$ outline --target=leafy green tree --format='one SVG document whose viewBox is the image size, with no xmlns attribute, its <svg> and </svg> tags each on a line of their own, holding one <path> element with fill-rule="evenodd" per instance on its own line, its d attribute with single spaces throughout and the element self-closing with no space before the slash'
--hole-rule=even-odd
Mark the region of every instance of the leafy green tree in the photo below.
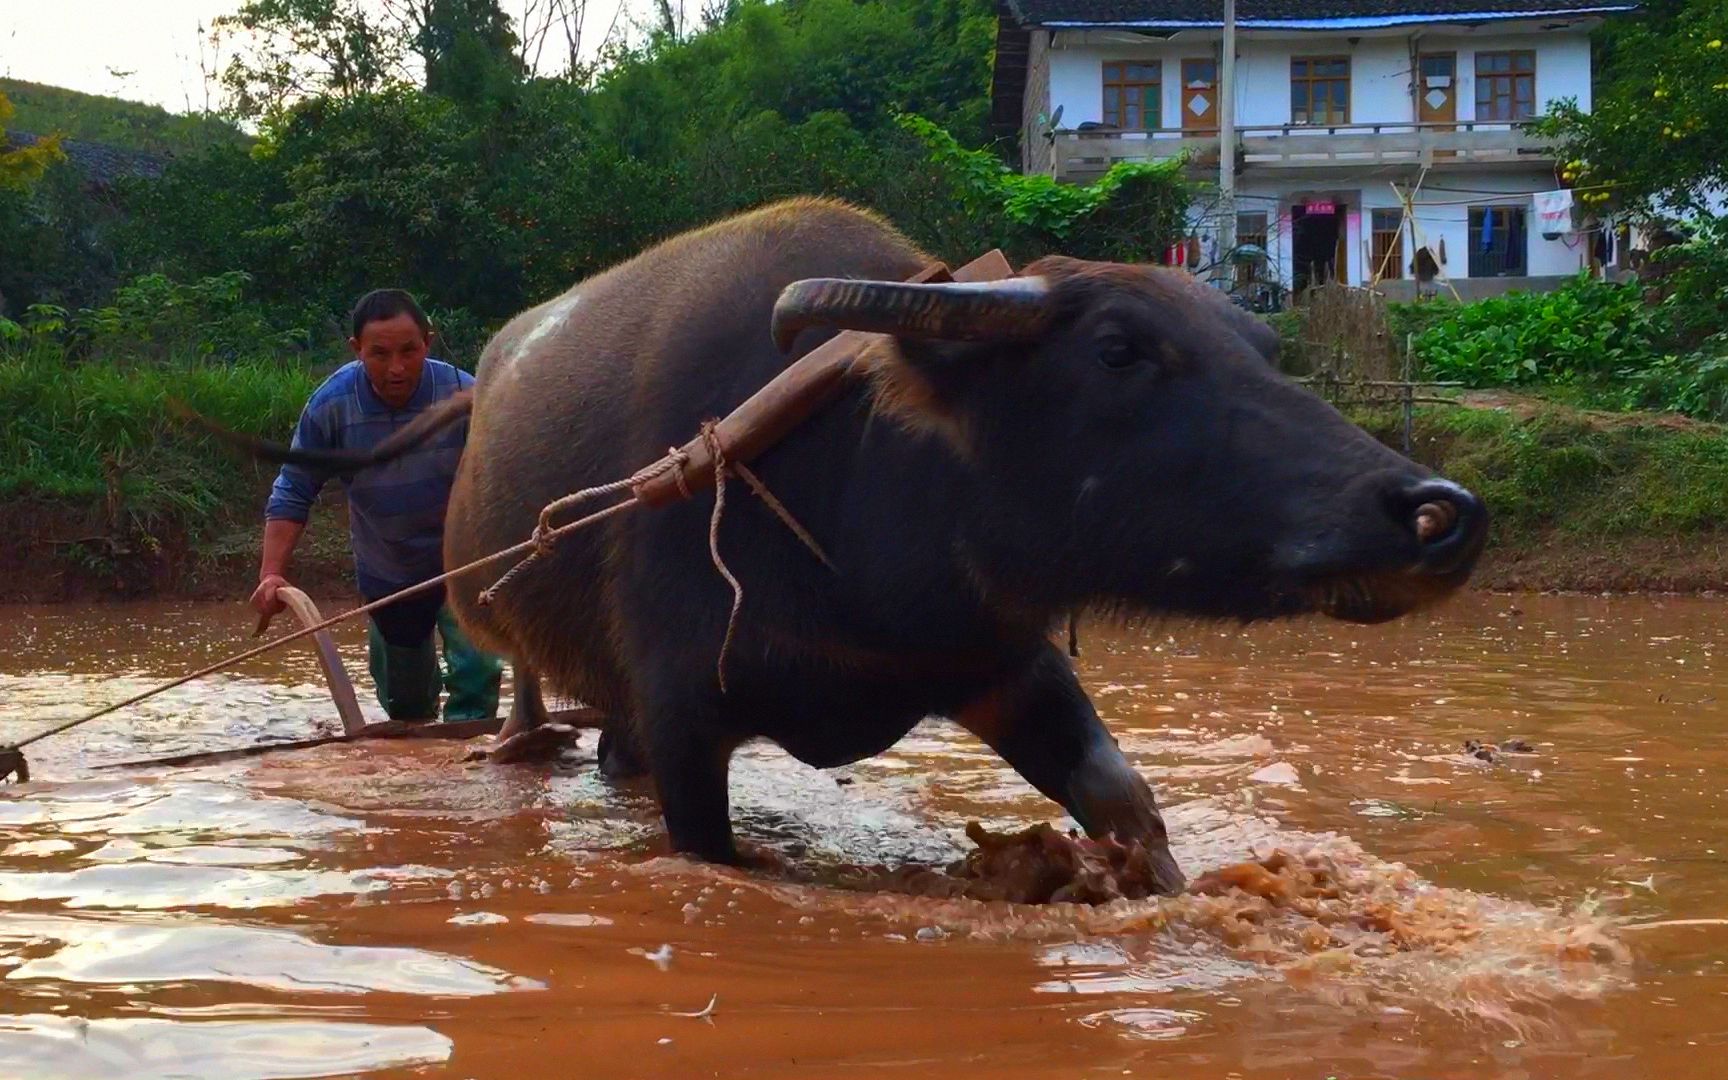
<svg viewBox="0 0 1728 1080">
<path fill-rule="evenodd" d="M 241 118 L 256 119 L 282 111 L 293 101 L 321 95 L 348 96 L 376 90 L 405 79 L 406 42 L 393 29 L 388 14 L 363 0 L 245 0 L 236 13 L 212 20 L 214 33 L 240 47 L 220 76 L 230 111 Z"/>
<path fill-rule="evenodd" d="M 27 147 L 9 148 L 5 135 L 6 124 L 15 111 L 6 94 L 0 93 L 0 190 L 24 190 L 41 178 L 49 167 L 64 158 L 57 136 L 50 135 Z"/>
<path fill-rule="evenodd" d="M 1649 0 L 1643 18 L 1614 22 L 1604 33 L 1598 47 L 1599 82 L 1590 113 L 1581 112 L 1574 100 L 1557 104 L 1543 130 L 1558 142 L 1566 162 L 1562 176 L 1578 186 L 1586 207 L 1620 206 L 1645 213 L 1665 206 L 1683 212 L 1700 209 L 1711 189 L 1728 189 L 1728 5 L 1718 0 Z"/>
<path fill-rule="evenodd" d="M 424 88 L 429 92 L 472 104 L 499 99 L 526 76 L 526 68 L 518 52 L 521 45 L 509 19 L 496 0 L 415 0 L 410 18 L 413 29 L 413 47 L 424 67 Z"/>
</svg>

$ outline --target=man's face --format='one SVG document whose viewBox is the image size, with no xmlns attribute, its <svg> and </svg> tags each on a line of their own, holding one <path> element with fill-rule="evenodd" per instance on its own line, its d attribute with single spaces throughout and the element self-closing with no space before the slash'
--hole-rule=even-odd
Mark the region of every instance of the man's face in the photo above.
<svg viewBox="0 0 1728 1080">
<path fill-rule="evenodd" d="M 350 339 L 349 345 L 363 363 L 368 380 L 375 393 L 391 408 L 402 408 L 411 400 L 420 380 L 430 345 L 430 335 L 422 331 L 410 315 L 400 314 L 388 319 L 374 320 L 365 324 L 359 337 Z"/>
</svg>

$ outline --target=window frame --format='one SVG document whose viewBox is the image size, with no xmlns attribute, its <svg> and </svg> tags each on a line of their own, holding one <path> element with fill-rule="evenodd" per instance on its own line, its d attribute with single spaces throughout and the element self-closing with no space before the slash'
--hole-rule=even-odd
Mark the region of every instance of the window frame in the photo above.
<svg viewBox="0 0 1728 1080">
<path fill-rule="evenodd" d="M 1353 68 L 1350 55 L 1291 56 L 1289 78 L 1291 94 L 1291 126 L 1336 127 L 1351 124 L 1353 85 Z M 1322 84 L 1329 85 L 1343 83 L 1343 114 L 1341 120 L 1332 113 L 1332 94 L 1327 94 L 1326 120 L 1314 120 L 1314 87 Z M 1306 119 L 1297 120 L 1296 90 L 1299 85 L 1306 87 Z M 1315 65 L 1341 63 L 1344 69 L 1342 75 L 1330 74 L 1320 75 L 1315 73 Z M 1297 68 L 1299 64 L 1307 66 L 1304 74 L 1298 75 Z"/>
<path fill-rule="evenodd" d="M 1519 123 L 1537 117 L 1537 58 L 1535 49 L 1478 50 L 1473 57 L 1473 69 L 1475 80 L 1475 120 L 1490 123 Z M 1483 71 L 1484 60 L 1495 60 L 1505 57 L 1508 67 L 1503 71 L 1495 70 Z M 1528 101 L 1520 101 L 1518 93 L 1520 80 L 1528 84 Z M 1500 115 L 1497 104 L 1503 101 L 1508 104 L 1508 115 Z M 1521 59 L 1528 59 L 1528 69 L 1522 69 L 1517 65 Z M 1521 106 L 1529 110 L 1520 113 Z M 1490 114 L 1485 114 L 1485 106 Z"/>
<path fill-rule="evenodd" d="M 1103 123 L 1122 131 L 1151 132 L 1161 130 L 1163 118 L 1163 71 L 1161 58 L 1129 60 L 1106 60 L 1101 63 L 1101 118 Z M 1129 126 L 1120 122 L 1126 105 L 1125 93 L 1132 88 L 1141 90 L 1139 104 L 1140 122 L 1138 126 Z M 1152 80 L 1127 78 L 1127 72 L 1131 67 L 1150 68 L 1155 76 Z M 1146 124 L 1146 89 L 1153 89 L 1152 99 L 1156 109 L 1155 123 Z M 1108 94 L 1113 88 L 1118 91 L 1116 119 L 1112 121 Z M 1117 70 L 1118 78 L 1111 80 L 1110 75 L 1112 68 Z"/>
<path fill-rule="evenodd" d="M 1235 241 L 1238 246 L 1254 243 L 1269 254 L 1271 215 L 1265 211 L 1239 211 L 1236 216 L 1236 230 Z M 1253 264 L 1245 261 L 1235 266 L 1235 279 L 1238 285 L 1246 285 L 1253 278 Z"/>
<path fill-rule="evenodd" d="M 1524 206 L 1491 205 L 1470 207 L 1467 213 L 1468 276 L 1474 278 L 1515 277 L 1529 276 L 1529 217 Z M 1497 217 L 1496 236 L 1511 236 L 1513 220 L 1518 223 L 1519 243 L 1515 249 L 1510 244 L 1496 245 L 1496 252 L 1502 251 L 1516 258 L 1516 264 L 1509 264 L 1504 257 L 1496 259 L 1481 250 L 1479 238 L 1482 230 L 1483 218 L 1488 213 Z"/>
<path fill-rule="evenodd" d="M 1368 277 L 1383 280 L 1400 280 L 1405 276 L 1404 265 L 1404 217 L 1402 209 L 1386 208 L 1373 208 L 1370 213 L 1371 257 Z M 1389 214 L 1393 220 L 1392 228 L 1382 228 L 1381 224 Z"/>
</svg>

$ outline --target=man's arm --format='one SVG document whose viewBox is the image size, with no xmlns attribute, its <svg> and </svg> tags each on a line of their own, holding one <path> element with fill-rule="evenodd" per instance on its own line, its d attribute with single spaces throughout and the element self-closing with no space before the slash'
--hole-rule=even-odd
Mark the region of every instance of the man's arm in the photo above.
<svg viewBox="0 0 1728 1080">
<path fill-rule="evenodd" d="M 286 573 L 292 553 L 305 528 L 305 522 L 281 518 L 267 520 L 264 533 L 258 584 L 251 598 L 251 606 L 262 615 L 272 616 L 284 610 L 286 605 L 277 596 L 278 589 L 288 584 Z"/>
<path fill-rule="evenodd" d="M 314 502 L 328 475 L 305 466 L 288 464 L 281 467 L 267 504 L 258 584 L 251 598 L 251 605 L 262 615 L 270 617 L 284 610 L 285 604 L 277 597 L 277 590 L 288 583 L 286 575 L 293 551 L 303 533 Z M 316 409 L 316 395 L 303 411 L 293 436 L 291 447 L 318 450 L 335 449 L 333 436 L 322 410 Z"/>
</svg>

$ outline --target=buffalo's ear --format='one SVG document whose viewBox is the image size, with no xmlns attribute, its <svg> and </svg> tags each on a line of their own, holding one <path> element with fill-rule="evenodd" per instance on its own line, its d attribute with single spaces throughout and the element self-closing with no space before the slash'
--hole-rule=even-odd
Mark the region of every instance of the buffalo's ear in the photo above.
<svg viewBox="0 0 1728 1080">
<path fill-rule="evenodd" d="M 1200 281 L 1182 271 L 1167 271 L 1169 280 L 1177 282 L 1196 304 L 1219 319 L 1272 367 L 1277 369 L 1281 346 L 1279 334 L 1270 323 L 1235 303 L 1223 290 Z"/>
<path fill-rule="evenodd" d="M 997 343 L 961 342 L 919 338 L 883 338 L 864 349 L 856 368 L 864 373 L 871 389 L 871 410 L 910 431 L 932 435 L 962 451 L 969 444 L 964 403 L 981 383 L 993 377 L 992 368 L 998 363 L 1005 346 Z"/>
</svg>

